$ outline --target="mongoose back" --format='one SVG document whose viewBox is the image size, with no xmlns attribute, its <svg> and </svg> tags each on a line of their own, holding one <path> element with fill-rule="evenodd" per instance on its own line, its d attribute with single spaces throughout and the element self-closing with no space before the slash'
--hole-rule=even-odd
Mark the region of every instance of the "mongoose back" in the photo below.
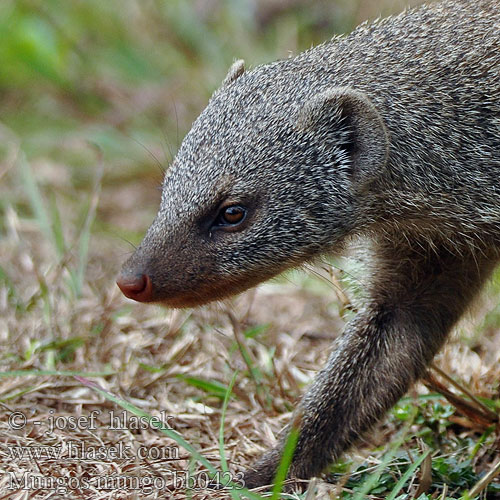
<svg viewBox="0 0 500 500">
<path fill-rule="evenodd" d="M 370 255 L 369 283 L 364 303 L 336 344 L 327 363 L 298 404 L 294 421 L 299 422 L 300 434 L 288 476 L 306 479 L 318 474 L 342 452 L 367 432 L 422 374 L 493 270 L 500 257 L 500 4 L 498 0 L 454 0 L 408 10 L 400 15 L 361 26 L 347 37 L 337 37 L 298 56 L 245 71 L 242 61 L 236 62 L 184 140 L 173 163 L 165 175 L 160 210 L 139 247 L 125 264 L 117 283 L 127 297 L 144 302 L 160 302 L 171 307 L 190 307 L 234 294 L 322 254 L 339 253 L 352 237 L 362 238 Z M 244 474 L 247 487 L 271 484 L 280 459 L 284 439 Z"/>
</svg>

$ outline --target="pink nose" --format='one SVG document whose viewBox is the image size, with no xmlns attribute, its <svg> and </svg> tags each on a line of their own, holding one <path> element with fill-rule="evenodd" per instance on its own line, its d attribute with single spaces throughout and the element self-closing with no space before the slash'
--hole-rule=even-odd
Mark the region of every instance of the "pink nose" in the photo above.
<svg viewBox="0 0 500 500">
<path fill-rule="evenodd" d="M 124 295 L 129 298 L 141 302 L 151 302 L 153 294 L 151 278 L 149 276 L 144 274 L 134 275 L 127 274 L 119 276 L 116 283 Z"/>
</svg>

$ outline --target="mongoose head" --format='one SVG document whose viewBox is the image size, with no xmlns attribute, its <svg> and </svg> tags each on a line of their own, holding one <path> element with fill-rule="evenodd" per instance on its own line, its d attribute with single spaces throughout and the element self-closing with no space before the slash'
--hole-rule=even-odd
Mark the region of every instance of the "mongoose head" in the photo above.
<svg viewBox="0 0 500 500">
<path fill-rule="evenodd" d="M 235 63 L 223 83 L 185 138 L 172 165 L 165 174 L 160 210 L 140 245 L 125 264 L 117 283 L 127 297 L 144 302 L 160 302 L 171 307 L 189 307 L 235 294 L 325 252 L 333 250 L 360 224 L 358 206 L 386 161 L 388 142 L 385 128 L 379 114 L 364 94 L 349 88 L 320 88 L 314 82 L 314 75 L 301 73 L 293 59 L 258 67 L 245 73 L 242 60 Z"/>
</svg>

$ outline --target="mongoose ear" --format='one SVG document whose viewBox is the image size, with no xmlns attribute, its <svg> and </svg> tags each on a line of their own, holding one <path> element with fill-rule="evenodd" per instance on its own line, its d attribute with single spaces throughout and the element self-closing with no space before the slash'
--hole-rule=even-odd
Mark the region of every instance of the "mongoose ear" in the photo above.
<svg viewBox="0 0 500 500">
<path fill-rule="evenodd" d="M 222 83 L 221 87 L 225 87 L 236 80 L 244 73 L 245 69 L 245 64 L 244 60 L 240 59 L 235 61 L 231 66 L 225 78 Z"/>
<path fill-rule="evenodd" d="M 373 104 L 364 93 L 347 87 L 339 87 L 320 93 L 309 100 L 299 112 L 298 125 L 300 129 L 312 131 L 319 136 L 322 145 L 329 145 L 338 147 L 346 152 L 351 163 L 354 180 L 361 187 L 374 178 L 385 165 L 387 160 L 389 147 L 389 140 L 387 131 L 381 116 Z"/>
</svg>

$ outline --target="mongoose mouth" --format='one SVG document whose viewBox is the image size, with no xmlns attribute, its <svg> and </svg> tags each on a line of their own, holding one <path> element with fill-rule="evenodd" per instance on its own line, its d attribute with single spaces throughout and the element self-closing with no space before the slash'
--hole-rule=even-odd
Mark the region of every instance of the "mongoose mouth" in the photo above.
<svg viewBox="0 0 500 500">
<path fill-rule="evenodd" d="M 174 308 L 183 308 L 194 307 L 227 297 L 230 294 L 235 292 L 226 287 L 216 286 L 202 286 L 195 290 L 190 291 L 166 293 L 161 291 L 154 291 L 153 284 L 151 278 L 146 274 L 121 274 L 116 281 L 117 285 L 126 297 L 135 301 L 145 303 L 157 303 L 164 306 Z"/>
<path fill-rule="evenodd" d="M 171 308 L 186 308 L 195 307 L 226 298 L 244 291 L 269 278 L 274 274 L 245 276 L 238 279 L 234 276 L 229 279 L 218 279 L 214 281 L 201 280 L 195 284 L 186 284 L 183 289 L 156 287 L 148 274 L 122 272 L 116 280 L 117 285 L 127 298 L 143 303 L 154 303 Z"/>
</svg>

